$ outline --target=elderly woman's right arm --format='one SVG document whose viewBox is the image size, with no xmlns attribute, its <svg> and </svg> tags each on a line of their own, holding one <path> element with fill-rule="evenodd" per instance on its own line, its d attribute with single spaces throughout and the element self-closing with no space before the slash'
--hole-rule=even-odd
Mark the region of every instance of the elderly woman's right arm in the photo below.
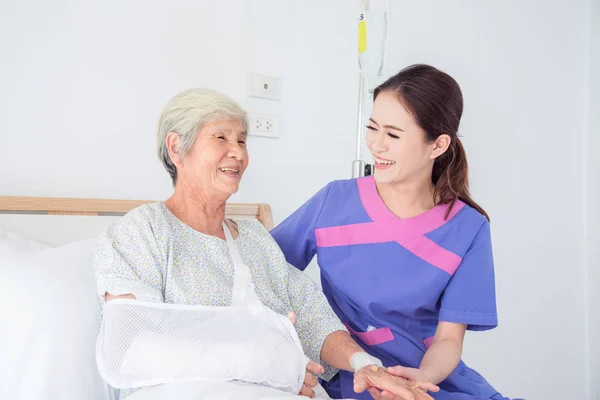
<svg viewBox="0 0 600 400">
<path fill-rule="evenodd" d="M 150 218 L 147 214 L 150 210 L 138 209 L 125 216 L 118 222 L 110 226 L 102 232 L 97 242 L 94 263 L 94 267 L 98 293 L 102 301 L 118 297 L 131 298 L 151 302 L 163 302 L 163 282 L 162 267 L 166 262 L 161 250 L 161 247 L 154 236 Z"/>
</svg>

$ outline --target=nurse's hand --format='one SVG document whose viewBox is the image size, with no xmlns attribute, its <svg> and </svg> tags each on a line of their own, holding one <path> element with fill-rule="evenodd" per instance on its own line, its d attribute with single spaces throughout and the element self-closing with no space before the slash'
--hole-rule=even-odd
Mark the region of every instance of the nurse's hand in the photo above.
<svg viewBox="0 0 600 400">
<path fill-rule="evenodd" d="M 314 398 L 315 394 L 313 389 L 318 383 L 316 376 L 324 373 L 324 369 L 321 365 L 314 362 L 310 360 L 306 368 L 306 372 L 303 385 L 299 395 L 305 396 L 310 398 Z M 291 311 L 287 315 L 292 324 L 295 325 L 296 320 L 296 316 L 295 312 Z"/>
<path fill-rule="evenodd" d="M 396 366 L 392 367 L 388 367 L 387 370 L 392 375 L 414 381 L 423 381 L 427 379 L 425 374 L 419 369 L 400 366 Z"/>
<path fill-rule="evenodd" d="M 389 374 L 385 368 L 369 366 L 356 371 L 354 378 L 354 392 L 361 393 L 368 390 L 375 400 L 434 400 L 426 391 L 438 392 L 439 388 L 435 385 L 424 382 L 415 382 Z"/>
</svg>

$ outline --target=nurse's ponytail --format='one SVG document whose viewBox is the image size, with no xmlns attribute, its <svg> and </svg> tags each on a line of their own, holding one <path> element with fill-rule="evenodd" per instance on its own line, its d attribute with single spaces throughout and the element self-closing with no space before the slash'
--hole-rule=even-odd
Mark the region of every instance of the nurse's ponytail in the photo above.
<svg viewBox="0 0 600 400">
<path fill-rule="evenodd" d="M 457 200 L 461 200 L 478 211 L 489 220 L 487 212 L 471 199 L 469 188 L 467 155 L 458 136 L 458 129 L 463 109 L 463 100 L 460 86 L 451 76 L 428 65 L 418 64 L 407 67 L 377 87 L 374 92 L 375 99 L 381 92 L 393 92 L 398 95 L 401 102 L 412 114 L 418 124 L 425 132 L 429 142 L 435 141 L 440 135 L 445 134 L 450 135 L 451 143 L 447 151 L 435 160 L 432 175 L 432 182 L 435 186 L 434 196 L 436 204 L 444 203 L 450 205 L 446 218 Z"/>
</svg>

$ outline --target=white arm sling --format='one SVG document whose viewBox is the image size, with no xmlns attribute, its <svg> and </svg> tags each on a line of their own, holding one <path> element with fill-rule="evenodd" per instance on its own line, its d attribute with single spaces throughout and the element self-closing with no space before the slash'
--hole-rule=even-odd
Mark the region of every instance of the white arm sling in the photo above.
<svg viewBox="0 0 600 400">
<path fill-rule="evenodd" d="M 273 311 L 262 305 L 254 290 L 249 269 L 243 262 L 227 226 L 223 224 L 229 250 L 234 266 L 235 272 L 231 307 L 179 305 L 175 304 L 151 303 L 129 299 L 116 299 L 106 302 L 102 323 L 96 346 L 97 363 L 101 376 L 112 386 L 119 389 L 132 388 L 168 383 L 178 383 L 204 380 L 215 381 L 240 381 L 268 386 L 292 393 L 299 393 L 303 384 L 308 358 L 304 355 L 298 335 L 288 318 Z"/>
</svg>

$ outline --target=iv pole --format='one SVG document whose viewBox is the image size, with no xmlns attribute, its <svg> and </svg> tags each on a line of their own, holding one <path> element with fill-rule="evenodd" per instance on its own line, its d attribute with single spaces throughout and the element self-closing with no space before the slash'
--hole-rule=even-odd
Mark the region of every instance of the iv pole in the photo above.
<svg viewBox="0 0 600 400">
<path fill-rule="evenodd" d="M 365 174 L 365 162 L 362 158 L 362 147 L 365 127 L 364 122 L 364 112 L 363 108 L 364 100 L 364 77 L 362 73 L 363 72 L 359 72 L 359 85 L 358 108 L 357 131 L 356 156 L 352 166 L 352 177 L 354 178 L 363 177 Z"/>
<path fill-rule="evenodd" d="M 358 99 L 357 137 L 356 140 L 356 155 L 352 165 L 352 177 L 356 178 L 365 176 L 365 162 L 362 158 L 362 150 L 364 139 L 365 125 L 364 121 L 365 87 L 367 83 L 373 85 L 376 78 L 381 75 L 383 69 L 385 48 L 387 40 L 389 4 L 389 0 L 360 0 L 361 12 L 358 24 L 358 54 L 359 76 Z M 382 14 L 382 32 L 380 44 L 380 48 L 368 49 L 366 24 L 369 20 L 369 27 L 373 26 L 374 19 L 377 14 Z M 371 40 L 368 43 L 371 48 L 375 42 Z M 377 33 L 374 29 L 369 32 Z M 373 16 L 373 20 L 369 19 Z M 369 70 L 375 69 L 376 71 Z"/>
</svg>

